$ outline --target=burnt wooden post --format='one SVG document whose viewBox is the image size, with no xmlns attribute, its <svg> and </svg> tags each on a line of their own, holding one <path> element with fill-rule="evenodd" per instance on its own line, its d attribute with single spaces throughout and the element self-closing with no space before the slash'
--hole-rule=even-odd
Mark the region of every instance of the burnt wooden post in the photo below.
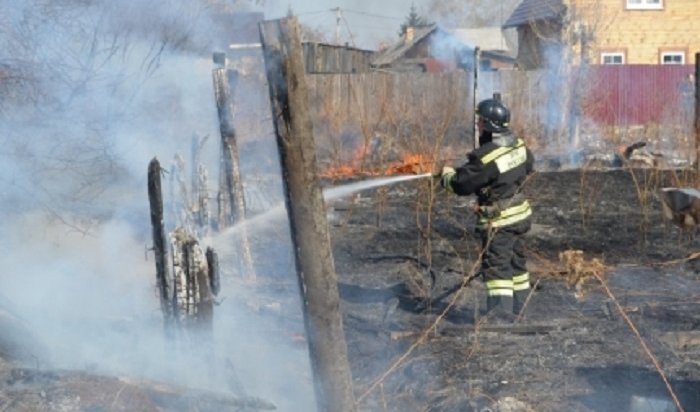
<svg viewBox="0 0 700 412">
<path fill-rule="evenodd" d="M 476 112 L 477 106 L 479 101 L 478 98 L 478 73 L 480 62 L 480 48 L 476 46 L 474 50 L 473 71 L 473 94 L 472 98 L 473 118 L 473 148 L 476 149 L 479 147 L 479 140 L 478 136 L 479 132 L 478 123 L 478 116 Z"/>
<path fill-rule="evenodd" d="M 182 227 L 177 227 L 170 235 L 172 258 L 172 304 L 174 316 L 182 332 L 188 332 L 193 331 L 201 333 L 200 337 L 204 339 L 207 344 L 211 343 L 212 333 L 214 297 L 218 292 L 218 262 L 216 262 L 216 254 L 210 247 L 204 252 L 195 236 Z"/>
<path fill-rule="evenodd" d="M 340 303 L 325 206 L 317 170 L 316 154 L 311 120 L 308 104 L 308 92 L 305 78 L 299 26 L 295 16 L 283 19 L 261 22 L 260 28 L 273 117 L 284 177 L 285 198 L 290 224 L 295 254 L 296 268 L 304 310 L 305 323 L 313 371 L 317 404 L 320 411 L 356 411 L 354 396 L 340 309 Z"/>
<path fill-rule="evenodd" d="M 696 155 L 695 163 L 696 167 L 696 187 L 700 187 L 700 85 L 699 81 L 700 71 L 700 53 L 696 53 L 695 56 L 694 93 L 694 101 L 695 105 L 694 116 L 694 131 Z"/>
<path fill-rule="evenodd" d="M 220 204 L 226 211 L 219 214 L 225 220 L 219 221 L 220 229 L 245 221 L 246 210 L 242 178 L 240 170 L 240 160 L 234 125 L 232 91 L 237 86 L 238 73 L 234 70 L 229 70 L 224 67 L 213 70 L 214 89 L 219 119 L 222 145 L 222 163 L 225 183 L 219 190 L 226 194 L 219 198 Z M 256 278 L 251 248 L 247 233 L 244 227 L 240 231 L 243 268 L 248 278 Z"/>
<path fill-rule="evenodd" d="M 213 71 L 214 88 L 220 125 L 224 179 L 225 184 L 223 188 L 226 194 L 227 210 L 229 215 L 228 220 L 224 225 L 228 226 L 239 222 L 245 218 L 245 203 L 240 168 L 238 146 L 237 146 L 235 129 L 233 125 L 233 91 L 237 85 L 238 73 L 234 70 L 229 70 L 225 68 L 218 68 Z"/>
<path fill-rule="evenodd" d="M 198 235 L 205 235 L 208 233 L 210 221 L 209 216 L 209 201 L 207 189 L 208 187 L 208 174 L 206 168 L 200 163 L 202 149 L 208 138 L 208 135 L 201 138 L 195 134 L 192 139 L 191 185 L 192 199 L 192 212 L 196 230 Z"/>
<path fill-rule="evenodd" d="M 155 258 L 157 287 L 159 292 L 160 302 L 166 328 L 168 332 L 172 326 L 173 314 L 172 307 L 170 303 L 169 292 L 171 285 L 168 284 L 167 267 L 167 245 L 163 221 L 163 207 L 161 181 L 161 169 L 159 161 L 154 157 L 149 164 L 148 171 L 148 189 L 153 240 L 153 247 Z"/>
</svg>

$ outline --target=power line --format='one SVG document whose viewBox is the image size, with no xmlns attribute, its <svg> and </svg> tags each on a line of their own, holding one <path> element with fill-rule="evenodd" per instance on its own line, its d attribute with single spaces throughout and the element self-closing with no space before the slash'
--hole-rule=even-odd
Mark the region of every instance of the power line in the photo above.
<svg viewBox="0 0 700 412">
<path fill-rule="evenodd" d="M 302 13 L 292 13 L 296 16 L 301 16 L 319 14 L 332 12 L 335 10 L 333 9 L 325 9 L 327 10 L 322 10 L 306 12 Z"/>
<path fill-rule="evenodd" d="M 342 9 L 343 11 L 358 14 L 367 16 L 372 17 L 388 19 L 400 21 L 404 19 L 402 18 L 394 17 L 364 12 L 347 9 Z"/>
<path fill-rule="evenodd" d="M 403 18 L 378 14 L 371 13 L 355 10 L 348 9 L 339 7 L 335 7 L 335 8 L 320 10 L 306 12 L 300 13 L 294 13 L 294 15 L 299 16 L 311 15 L 318 14 L 326 13 L 346 12 L 372 17 L 386 19 L 401 21 Z"/>
<path fill-rule="evenodd" d="M 339 7 L 335 7 L 330 9 L 318 10 L 299 13 L 291 12 L 296 16 L 313 16 L 311 20 L 316 20 L 318 25 L 321 19 L 325 19 L 329 17 L 334 17 L 334 23 L 327 22 L 335 27 L 334 44 L 340 44 L 341 40 L 341 28 L 343 28 L 350 40 L 346 43 L 356 48 L 355 39 L 356 35 L 351 29 L 351 25 L 346 17 L 346 13 L 379 19 L 398 21 L 404 20 L 401 18 L 347 9 Z M 379 31 L 379 28 L 371 28 L 370 31 Z M 353 28 L 357 29 L 358 25 L 353 22 Z M 367 26 L 360 25 L 363 29 L 367 30 Z M 389 32 L 385 26 L 384 31 Z M 306 17 L 307 21 L 310 18 Z"/>
</svg>

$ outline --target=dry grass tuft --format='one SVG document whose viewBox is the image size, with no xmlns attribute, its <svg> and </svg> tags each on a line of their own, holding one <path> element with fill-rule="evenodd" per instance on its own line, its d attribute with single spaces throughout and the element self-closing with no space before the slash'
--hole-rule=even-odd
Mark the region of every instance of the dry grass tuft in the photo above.
<svg viewBox="0 0 700 412">
<path fill-rule="evenodd" d="M 559 253 L 559 259 L 564 268 L 564 274 L 570 287 L 575 287 L 576 292 L 575 295 L 577 299 L 584 298 L 586 293 L 584 287 L 586 282 L 591 279 L 595 279 L 600 277 L 610 269 L 597 257 L 587 261 L 582 250 L 567 250 Z"/>
</svg>

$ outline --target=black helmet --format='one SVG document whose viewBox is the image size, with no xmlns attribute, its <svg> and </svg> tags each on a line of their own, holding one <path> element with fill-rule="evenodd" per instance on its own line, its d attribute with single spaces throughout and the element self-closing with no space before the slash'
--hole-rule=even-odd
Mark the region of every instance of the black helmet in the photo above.
<svg viewBox="0 0 700 412">
<path fill-rule="evenodd" d="M 478 104 L 476 109 L 477 115 L 483 119 L 483 126 L 485 131 L 498 133 L 505 131 L 509 126 L 510 116 L 510 112 L 498 99 L 487 99 L 482 101 Z"/>
</svg>

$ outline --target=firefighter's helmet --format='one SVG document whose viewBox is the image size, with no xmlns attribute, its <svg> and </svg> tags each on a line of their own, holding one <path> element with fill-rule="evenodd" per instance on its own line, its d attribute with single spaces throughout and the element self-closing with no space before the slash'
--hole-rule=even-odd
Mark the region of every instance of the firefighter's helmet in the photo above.
<svg viewBox="0 0 700 412">
<path fill-rule="evenodd" d="M 477 106 L 477 115 L 483 120 L 482 124 L 485 131 L 498 133 L 507 130 L 509 126 L 510 116 L 510 111 L 502 102 L 496 99 L 487 99 L 481 101 Z"/>
</svg>

